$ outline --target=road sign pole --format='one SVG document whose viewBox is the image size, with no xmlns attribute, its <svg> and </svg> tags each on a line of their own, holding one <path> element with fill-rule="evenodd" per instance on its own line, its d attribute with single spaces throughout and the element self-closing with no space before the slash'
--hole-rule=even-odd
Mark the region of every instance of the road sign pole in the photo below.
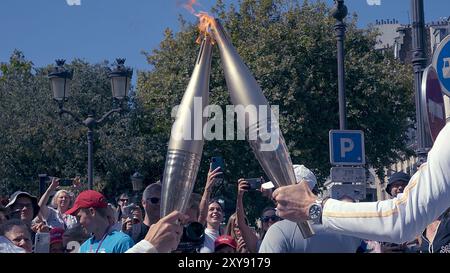
<svg viewBox="0 0 450 273">
<path fill-rule="evenodd" d="M 330 148 L 330 162 L 333 166 L 330 171 L 331 185 L 329 188 L 331 194 L 333 198 L 340 198 L 347 195 L 356 200 L 361 200 L 365 199 L 366 189 L 366 173 L 363 166 L 365 163 L 364 136 L 363 132 L 359 130 L 330 130 L 329 134 Z"/>
</svg>

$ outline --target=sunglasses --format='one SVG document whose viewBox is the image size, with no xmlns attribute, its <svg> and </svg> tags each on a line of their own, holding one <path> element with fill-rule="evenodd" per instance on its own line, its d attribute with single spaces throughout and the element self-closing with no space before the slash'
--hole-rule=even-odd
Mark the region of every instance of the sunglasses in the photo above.
<svg viewBox="0 0 450 273">
<path fill-rule="evenodd" d="M 261 221 L 266 223 L 270 221 L 270 220 L 274 222 L 276 222 L 280 220 L 281 218 L 275 215 L 271 216 L 269 216 L 261 217 Z"/>
<path fill-rule="evenodd" d="M 153 197 L 148 199 L 146 200 L 149 200 L 152 204 L 156 204 L 159 203 L 160 199 L 161 198 Z"/>
</svg>

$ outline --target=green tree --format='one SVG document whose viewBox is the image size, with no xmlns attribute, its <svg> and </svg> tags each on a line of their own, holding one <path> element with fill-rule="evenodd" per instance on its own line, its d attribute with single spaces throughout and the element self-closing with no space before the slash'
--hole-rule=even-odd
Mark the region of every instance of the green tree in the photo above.
<svg viewBox="0 0 450 273">
<path fill-rule="evenodd" d="M 53 101 L 49 81 L 47 77 L 50 67 L 34 68 L 32 63 L 26 60 L 21 51 L 14 51 L 8 63 L 1 63 L 0 88 L 0 129 L 1 133 L 0 138 L 0 171 L 1 177 L 0 184 L 1 194 L 5 195 L 19 189 L 38 193 L 38 174 L 43 173 L 59 177 L 73 177 L 79 174 L 86 183 L 87 163 L 87 128 L 76 123 L 71 117 L 64 115 L 60 117 L 57 113 L 57 104 Z M 94 135 L 94 174 L 97 180 L 95 188 L 103 190 L 108 197 L 113 198 L 120 192 L 130 190 L 131 186 L 129 176 L 136 170 L 143 169 L 145 162 L 142 158 L 147 148 L 152 146 L 146 140 L 137 136 L 132 120 L 135 108 L 130 107 L 129 111 L 121 115 L 115 114 L 101 127 L 96 129 Z M 112 102 L 110 82 L 107 76 L 107 62 L 93 65 L 81 60 L 75 60 L 67 67 L 74 70 L 70 99 L 64 104 L 66 108 L 79 115 L 81 121 L 91 112 L 96 113 L 97 117 L 109 110 L 113 106 Z"/>
<path fill-rule="evenodd" d="M 232 5 L 227 10 L 222 1 L 218 1 L 212 13 L 221 20 L 238 52 L 253 73 L 271 104 L 279 105 L 281 127 L 294 163 L 303 164 L 312 169 L 322 182 L 329 175 L 328 130 L 338 128 L 338 111 L 336 45 L 333 29 L 335 21 L 329 14 L 330 8 L 322 2 L 267 0 L 242 0 L 239 9 Z M 346 91 L 349 129 L 361 129 L 365 132 L 367 162 L 379 170 L 395 161 L 408 151 L 406 133 L 414 117 L 414 111 L 411 67 L 400 64 L 391 55 L 374 50 L 377 33 L 372 29 L 361 30 L 356 27 L 356 15 L 348 23 L 346 43 Z M 157 138 L 162 143 L 166 144 L 169 138 L 172 121 L 170 114 L 173 106 L 179 104 L 189 80 L 199 47 L 195 42 L 198 35 L 196 25 L 188 24 L 183 18 L 181 31 L 175 34 L 168 28 L 159 48 L 146 54 L 148 62 L 154 69 L 139 74 L 137 99 L 141 108 L 137 122 L 142 125 L 141 132 L 149 138 Z M 227 182 L 223 193 L 233 208 L 236 189 L 236 182 L 239 177 L 257 177 L 263 174 L 253 154 L 245 141 L 215 141 L 206 142 L 195 191 L 200 192 L 203 188 L 210 156 L 221 155 L 225 158 Z M 230 103 L 217 49 L 215 47 L 210 84 L 210 103 L 224 106 Z M 253 218 L 258 215 L 265 201 L 250 194 L 246 203 Z M 159 158 L 157 164 L 162 173 L 164 158 Z M 166 146 L 161 145 L 159 153 L 166 153 Z"/>
</svg>

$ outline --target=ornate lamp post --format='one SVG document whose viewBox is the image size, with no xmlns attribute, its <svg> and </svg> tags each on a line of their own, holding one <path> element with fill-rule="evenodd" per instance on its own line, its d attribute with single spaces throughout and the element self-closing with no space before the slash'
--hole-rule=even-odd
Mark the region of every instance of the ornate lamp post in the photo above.
<svg viewBox="0 0 450 273">
<path fill-rule="evenodd" d="M 424 11 L 424 7 L 423 0 L 411 0 L 411 6 L 413 18 L 412 27 L 412 61 L 414 72 L 415 101 L 416 103 L 416 139 L 417 143 L 416 150 L 416 154 L 418 158 L 417 167 L 418 167 L 427 160 L 427 154 L 431 146 L 431 144 L 426 134 L 422 112 L 421 97 L 422 76 L 427 64 L 427 58 L 425 48 L 425 34 Z"/>
<path fill-rule="evenodd" d="M 144 182 L 144 176 L 139 173 L 140 172 L 136 172 L 130 177 L 132 184 L 132 189 L 134 193 L 133 200 L 134 198 L 133 202 L 136 204 L 139 204 L 139 192 L 143 190 L 144 186 L 143 180 Z"/>
<path fill-rule="evenodd" d="M 113 99 L 119 103 L 119 107 L 111 110 L 104 114 L 100 119 L 96 119 L 92 113 L 83 121 L 74 113 L 65 109 L 64 108 L 64 104 L 68 99 L 70 95 L 71 82 L 73 75 L 73 71 L 64 68 L 65 60 L 56 60 L 57 66 L 49 73 L 48 77 L 50 81 L 54 100 L 58 103 L 60 115 L 66 114 L 72 117 L 79 124 L 88 128 L 88 132 L 87 136 L 88 142 L 88 185 L 89 189 L 93 189 L 93 138 L 94 128 L 102 125 L 106 118 L 116 112 L 120 113 L 124 110 L 123 103 L 127 98 L 133 70 L 124 66 L 125 59 L 116 59 L 116 67 L 108 75 L 111 80 L 112 93 Z"/>
<path fill-rule="evenodd" d="M 340 130 L 346 130 L 346 116 L 345 93 L 345 78 L 344 59 L 345 55 L 344 48 L 344 42 L 345 38 L 346 26 L 343 20 L 347 16 L 348 12 L 347 8 L 344 3 L 344 0 L 335 0 L 335 5 L 332 10 L 331 14 L 337 21 L 335 26 L 337 45 L 338 72 L 338 80 L 339 112 Z"/>
</svg>

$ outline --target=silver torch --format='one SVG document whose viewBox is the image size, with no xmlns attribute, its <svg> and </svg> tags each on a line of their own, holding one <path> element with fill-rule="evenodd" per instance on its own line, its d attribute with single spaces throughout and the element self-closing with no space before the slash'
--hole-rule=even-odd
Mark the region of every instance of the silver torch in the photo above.
<svg viewBox="0 0 450 273">
<path fill-rule="evenodd" d="M 195 182 L 201 159 L 204 141 L 202 130 L 207 119 L 203 117 L 203 111 L 208 104 L 210 70 L 211 66 L 212 44 L 211 37 L 205 36 L 202 41 L 200 49 L 191 78 L 178 109 L 171 133 L 162 181 L 161 206 L 161 218 L 176 210 L 184 213 L 188 204 Z"/>
<path fill-rule="evenodd" d="M 266 174 L 277 187 L 285 186 L 295 184 L 296 180 L 291 160 L 285 141 L 279 128 L 277 117 L 274 116 L 270 106 L 259 85 L 248 68 L 239 55 L 226 34 L 223 27 L 217 19 L 211 25 L 213 37 L 218 44 L 222 63 L 228 89 L 230 93 L 231 99 L 238 115 L 238 126 L 240 130 L 245 132 L 254 153 L 259 162 Z M 309 223 L 307 221 L 297 223 L 305 239 L 315 234 Z M 244 110 L 245 122 L 240 122 L 237 106 Z"/>
</svg>

